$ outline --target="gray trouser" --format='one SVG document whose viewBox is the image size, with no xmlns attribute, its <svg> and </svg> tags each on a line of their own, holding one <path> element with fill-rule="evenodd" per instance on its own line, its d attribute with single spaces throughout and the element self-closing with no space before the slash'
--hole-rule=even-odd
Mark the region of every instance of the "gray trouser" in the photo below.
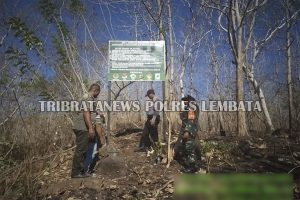
<svg viewBox="0 0 300 200">
<path fill-rule="evenodd" d="M 76 146 L 73 159 L 72 170 L 71 175 L 76 175 L 84 172 L 84 160 L 85 160 L 88 147 L 88 132 L 86 131 L 73 129 L 74 132 L 76 136 Z"/>
</svg>

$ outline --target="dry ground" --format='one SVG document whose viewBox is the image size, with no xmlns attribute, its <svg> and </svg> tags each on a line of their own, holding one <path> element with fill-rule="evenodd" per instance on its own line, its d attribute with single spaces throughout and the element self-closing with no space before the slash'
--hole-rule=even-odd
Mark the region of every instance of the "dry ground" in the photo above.
<svg viewBox="0 0 300 200">
<path fill-rule="evenodd" d="M 173 180 L 180 172 L 180 167 L 175 160 L 173 161 L 168 169 L 165 164 L 153 165 L 153 160 L 152 156 L 147 157 L 146 153 L 134 152 L 140 137 L 140 133 L 127 131 L 117 137 L 112 137 L 112 145 L 117 152 L 116 156 L 111 156 L 101 159 L 98 163 L 94 177 L 83 179 L 70 179 L 70 171 L 73 152 L 74 148 L 68 149 L 53 157 L 49 165 L 38 178 L 39 190 L 39 199 L 67 199 L 71 200 L 80 199 L 173 199 Z M 202 168 L 204 173 L 244 172 L 265 173 L 288 173 L 293 174 L 295 181 L 294 193 L 295 199 L 299 198 L 299 177 L 300 171 L 298 167 L 300 162 L 300 148 L 297 143 L 286 138 L 263 137 L 259 135 L 255 135 L 245 138 L 236 139 L 232 137 L 214 137 L 201 140 L 203 155 Z"/>
</svg>

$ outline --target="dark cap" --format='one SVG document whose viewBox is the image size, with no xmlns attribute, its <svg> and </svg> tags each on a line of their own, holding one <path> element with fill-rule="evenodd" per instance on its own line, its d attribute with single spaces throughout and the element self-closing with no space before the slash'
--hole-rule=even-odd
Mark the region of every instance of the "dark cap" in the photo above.
<svg viewBox="0 0 300 200">
<path fill-rule="evenodd" d="M 154 90 L 153 89 L 149 89 L 147 92 L 147 95 L 146 93 L 145 97 L 150 95 L 151 94 L 155 94 Z"/>
<path fill-rule="evenodd" d="M 182 101 L 188 101 L 188 102 L 192 101 L 196 101 L 195 98 L 189 95 L 187 95 L 181 98 Z"/>
</svg>

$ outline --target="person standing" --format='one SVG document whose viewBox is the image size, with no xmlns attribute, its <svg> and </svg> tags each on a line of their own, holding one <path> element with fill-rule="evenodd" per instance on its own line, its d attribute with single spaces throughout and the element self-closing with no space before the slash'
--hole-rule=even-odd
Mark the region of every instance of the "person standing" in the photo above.
<svg viewBox="0 0 300 200">
<path fill-rule="evenodd" d="M 174 153 L 174 158 L 177 162 L 183 166 L 180 172 L 187 173 L 193 173 L 198 172 L 200 168 L 201 154 L 196 144 L 195 140 L 198 132 L 198 128 L 197 124 L 198 122 L 199 108 L 195 100 L 192 96 L 188 95 L 181 99 L 184 104 L 184 111 L 180 113 L 180 117 L 182 121 L 182 125 L 180 133 L 178 139 L 175 144 L 174 150 L 175 154 Z M 194 108 L 190 107 L 192 102 L 194 103 Z"/>
<path fill-rule="evenodd" d="M 84 164 L 87 154 L 89 142 L 95 140 L 95 129 L 94 125 L 96 117 L 96 110 L 90 110 L 89 104 L 97 98 L 100 92 L 100 85 L 93 83 L 89 88 L 88 93 L 83 96 L 81 103 L 85 102 L 87 106 L 87 110 L 82 111 L 78 112 L 74 118 L 73 125 L 73 130 L 75 134 L 76 138 L 76 146 L 73 158 L 72 168 L 71 175 L 72 178 L 84 178 L 90 176 L 85 170 Z"/>
<path fill-rule="evenodd" d="M 159 111 L 155 109 L 155 102 L 159 101 L 159 99 L 155 96 L 155 92 L 153 89 L 149 89 L 144 97 L 148 97 L 150 101 L 152 101 L 151 105 L 149 106 L 147 112 L 146 110 L 147 119 L 144 125 L 143 133 L 142 134 L 139 145 L 138 149 L 134 150 L 137 152 L 144 152 L 148 150 L 151 146 L 154 147 L 158 141 L 158 125 L 160 121 L 160 118 Z"/>
</svg>

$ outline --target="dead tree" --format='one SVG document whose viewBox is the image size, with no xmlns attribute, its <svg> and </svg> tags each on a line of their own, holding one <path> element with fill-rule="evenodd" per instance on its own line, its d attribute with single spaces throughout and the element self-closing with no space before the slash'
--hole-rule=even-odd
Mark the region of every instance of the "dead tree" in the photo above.
<svg viewBox="0 0 300 200">
<path fill-rule="evenodd" d="M 218 20 L 220 26 L 227 34 L 228 40 L 234 59 L 233 63 L 236 65 L 236 100 L 240 101 L 244 100 L 244 94 L 243 85 L 244 77 L 245 75 L 254 89 L 259 99 L 268 129 L 272 131 L 274 128 L 267 106 L 264 93 L 262 89 L 255 78 L 253 69 L 258 55 L 259 55 L 262 49 L 276 34 L 280 30 L 284 27 L 286 23 L 298 16 L 299 10 L 295 11 L 290 17 L 284 18 L 279 22 L 273 27 L 268 28 L 267 32 L 264 37 L 260 40 L 255 39 L 254 35 L 255 31 L 255 24 L 257 20 L 257 13 L 267 2 L 267 0 L 245 0 L 241 1 L 235 0 L 229 0 L 224 4 L 208 1 L 204 1 L 203 5 L 209 8 L 217 10 L 220 14 Z M 239 135 L 242 136 L 247 134 L 246 121 L 244 112 L 238 110 L 237 115 L 237 130 Z M 226 22 L 226 28 L 222 23 Z"/>
<path fill-rule="evenodd" d="M 286 10 L 286 20 L 287 18 L 286 27 L 286 44 L 287 64 L 287 77 L 288 97 L 288 112 L 289 120 L 288 118 L 289 124 L 289 131 L 290 135 L 292 134 L 293 124 L 293 92 L 292 87 L 293 89 L 292 80 L 292 61 L 291 44 L 292 46 L 291 37 L 291 32 L 290 30 L 292 26 L 291 22 L 287 19 L 291 18 L 291 6 L 292 2 L 290 0 L 286 0 L 285 4 Z"/>
</svg>

